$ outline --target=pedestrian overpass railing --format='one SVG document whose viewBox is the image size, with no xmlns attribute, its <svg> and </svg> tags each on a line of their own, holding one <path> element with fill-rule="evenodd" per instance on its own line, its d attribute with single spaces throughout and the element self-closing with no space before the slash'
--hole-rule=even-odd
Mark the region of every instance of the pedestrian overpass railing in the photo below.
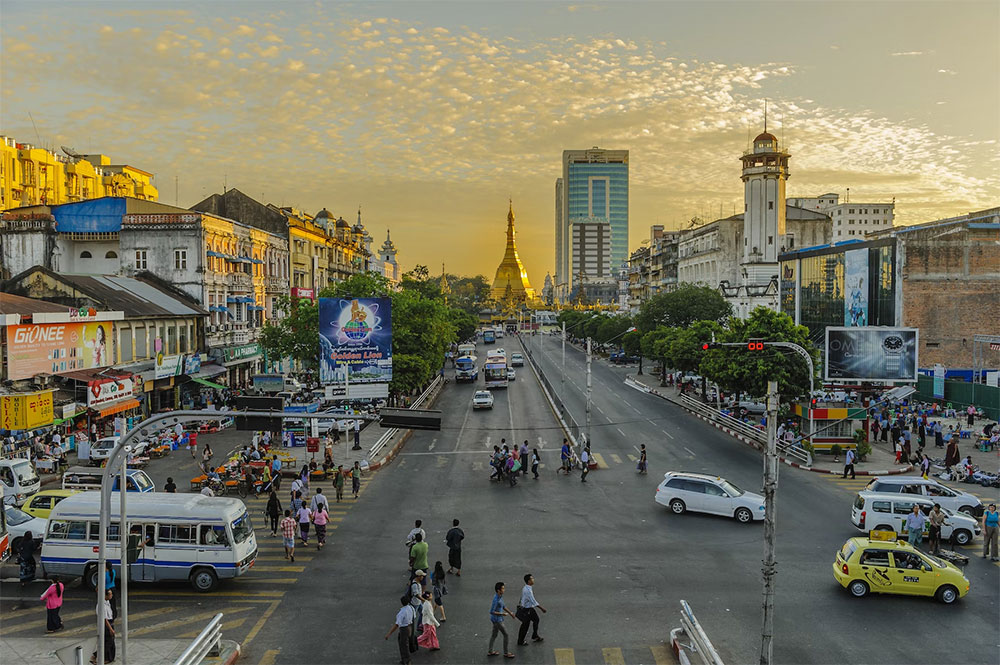
<svg viewBox="0 0 1000 665">
<path fill-rule="evenodd" d="M 210 621 L 202 631 L 177 659 L 173 665 L 200 665 L 207 655 L 219 656 L 221 651 L 221 623 L 223 614 L 218 612 Z"/>
<path fill-rule="evenodd" d="M 398 427 L 385 430 L 387 431 L 372 445 L 367 455 L 367 460 L 374 460 L 376 455 L 381 451 L 398 431 Z M 413 409 L 418 409 L 443 382 L 443 376 L 439 373 L 430 384 L 414 401 L 408 408 Z"/>
</svg>

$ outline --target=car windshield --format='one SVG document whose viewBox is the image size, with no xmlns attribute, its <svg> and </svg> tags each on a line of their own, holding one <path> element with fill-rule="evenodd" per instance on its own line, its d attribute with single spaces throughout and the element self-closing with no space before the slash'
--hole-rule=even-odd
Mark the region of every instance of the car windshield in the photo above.
<svg viewBox="0 0 1000 665">
<path fill-rule="evenodd" d="M 9 526 L 17 526 L 33 519 L 33 517 L 17 508 L 12 506 L 5 506 L 6 519 Z"/>
<path fill-rule="evenodd" d="M 242 516 L 231 524 L 234 542 L 238 544 L 247 540 L 253 532 L 252 524 L 248 513 L 244 512 Z"/>
<path fill-rule="evenodd" d="M 14 472 L 22 483 L 32 484 L 38 480 L 38 479 L 30 462 L 26 461 L 21 461 L 13 465 L 13 470 Z"/>
<path fill-rule="evenodd" d="M 857 546 L 853 540 L 852 540 L 845 543 L 840 553 L 841 557 L 844 561 L 848 561 L 857 548 Z"/>
<path fill-rule="evenodd" d="M 144 472 L 140 472 L 129 477 L 130 480 L 133 481 L 139 490 L 144 492 L 153 487 L 153 483 L 150 479 Z"/>
<path fill-rule="evenodd" d="M 720 480 L 719 485 L 731 496 L 741 496 L 744 492 L 744 491 L 728 481 L 724 480 Z"/>
<path fill-rule="evenodd" d="M 921 556 L 935 566 L 941 569 L 948 568 L 944 561 L 932 555 L 924 553 L 921 553 Z"/>
</svg>

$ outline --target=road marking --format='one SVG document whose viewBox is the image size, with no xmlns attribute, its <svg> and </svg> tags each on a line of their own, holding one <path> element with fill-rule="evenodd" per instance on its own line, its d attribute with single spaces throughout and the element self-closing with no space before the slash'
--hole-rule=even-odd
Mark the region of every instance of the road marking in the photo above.
<svg viewBox="0 0 1000 665">
<path fill-rule="evenodd" d="M 542 450 L 544 450 L 546 443 L 544 439 L 543 438 L 539 436 L 538 439 L 538 448 Z"/>
<path fill-rule="evenodd" d="M 276 609 L 280 603 L 280 601 L 273 601 L 255 625 L 251 629 L 241 646 L 241 650 L 245 650 L 250 643 L 259 632 Z"/>
<path fill-rule="evenodd" d="M 693 457 L 697 456 L 695 454 L 695 453 L 685 446 L 684 449 Z"/>
<path fill-rule="evenodd" d="M 272 649 L 266 651 L 257 665 L 274 665 L 277 656 L 280 651 Z"/>
<path fill-rule="evenodd" d="M 428 451 L 433 451 L 434 448 L 438 439 L 434 438 L 428 447 Z"/>
<path fill-rule="evenodd" d="M 262 578 L 252 577 L 248 579 L 255 583 L 284 584 L 291 584 L 296 582 L 298 578 Z"/>
<path fill-rule="evenodd" d="M 592 455 L 595 461 L 597 462 L 598 468 L 604 469 L 608 469 L 609 467 L 605 461 L 600 453 L 593 453 Z"/>
<path fill-rule="evenodd" d="M 285 595 L 286 591 L 277 591 L 264 590 L 260 591 L 212 591 L 212 597 L 273 598 L 279 598 Z M 130 596 L 167 596 L 174 597 L 193 596 L 201 598 L 206 598 L 204 593 L 192 591 L 183 591 L 155 590 L 147 591 L 128 592 Z"/>
<path fill-rule="evenodd" d="M 475 450 L 456 450 L 454 451 L 422 452 L 416 452 L 400 453 L 399 457 L 408 456 L 434 456 L 457 455 L 472 454 L 482 456 L 484 455 L 483 451 Z"/>
<path fill-rule="evenodd" d="M 554 652 L 556 665 L 575 665 L 574 649 L 562 648 L 558 648 L 553 650 Z"/>
<path fill-rule="evenodd" d="M 254 570 L 266 572 L 286 572 L 299 573 L 304 572 L 305 566 L 294 566 L 296 565 L 282 566 L 267 565 L 259 566 L 255 565 Z"/>
<path fill-rule="evenodd" d="M 626 455 L 631 462 L 636 462 L 638 461 L 638 457 L 635 456 L 631 454 Z"/>
<path fill-rule="evenodd" d="M 30 621 L 20 624 L 11 625 L 10 620 L 18 617 L 29 618 L 33 616 L 38 616 L 34 613 L 30 614 L 22 611 L 20 615 L 14 613 L 4 616 L 4 632 L 5 634 L 31 628 L 40 628 L 47 625 L 47 620 L 42 620 Z M 96 616 L 94 610 L 88 610 L 65 614 L 61 614 L 61 618 L 65 621 L 78 618 Z"/>
<path fill-rule="evenodd" d="M 211 611 L 189 615 L 180 618 L 153 624 L 135 629 L 129 630 L 129 637 L 147 634 L 185 625 L 214 617 L 218 612 L 216 609 Z M 253 609 L 250 605 L 240 607 L 231 607 L 226 609 L 226 613 L 232 613 L 246 611 Z"/>
<path fill-rule="evenodd" d="M 256 561 L 288 561 L 287 557 L 272 556 L 265 556 L 261 557 L 257 557 Z M 304 557 L 300 556 L 298 560 L 305 561 L 310 561 L 314 558 L 312 556 L 308 556 Z M 255 570 L 259 570 L 260 568 L 255 566 Z"/>
<path fill-rule="evenodd" d="M 175 606 L 158 608 L 143 612 L 130 612 L 129 617 L 130 621 L 134 621 L 163 615 L 178 610 Z M 86 613 L 95 616 L 95 622 L 88 621 L 87 625 L 59 632 L 60 636 L 79 635 L 85 635 L 93 633 L 95 631 L 96 616 L 91 612 Z M 16 632 L 22 629 L 20 626 L 8 631 L 5 628 L 5 632 Z M 45 622 L 40 622 L 40 626 Z M 134 632 L 130 630 L 130 635 Z"/>
<path fill-rule="evenodd" d="M 239 628 L 242 624 L 246 622 L 246 617 L 221 623 L 221 629 L 227 631 Z M 201 629 L 180 635 L 179 638 L 195 638 L 201 633 Z"/>
<path fill-rule="evenodd" d="M 614 647 L 616 648 L 603 648 L 602 652 L 606 665 L 625 665 L 624 657 L 621 648 Z"/>
<path fill-rule="evenodd" d="M 610 454 L 610 456 L 615 463 L 620 464 L 622 463 L 622 459 L 619 455 L 615 454 Z"/>
<path fill-rule="evenodd" d="M 438 455 L 436 459 L 436 468 L 442 468 L 448 466 L 448 458 L 442 455 Z"/>
<path fill-rule="evenodd" d="M 485 468 L 484 467 L 483 463 L 480 461 L 474 461 L 472 466 L 472 470 L 475 471 L 481 471 Z"/>
<path fill-rule="evenodd" d="M 599 405 L 594 405 L 596 408 L 601 414 L 606 416 L 606 415 Z"/>
<path fill-rule="evenodd" d="M 674 436 L 664 429 L 661 429 L 661 433 L 662 432 L 671 439 L 674 439 Z"/>
<path fill-rule="evenodd" d="M 491 437 L 492 436 L 488 435 L 486 437 L 485 444 L 484 444 L 487 449 L 491 448 Z M 458 450 L 454 451 L 457 452 L 457 451 Z"/>
<path fill-rule="evenodd" d="M 628 436 L 621 430 L 621 428 L 616 427 L 616 430 L 624 437 Z"/>
<path fill-rule="evenodd" d="M 656 645 L 650 647 L 654 660 L 655 665 L 673 665 L 674 662 L 673 653 L 671 649 L 664 645 Z"/>
</svg>

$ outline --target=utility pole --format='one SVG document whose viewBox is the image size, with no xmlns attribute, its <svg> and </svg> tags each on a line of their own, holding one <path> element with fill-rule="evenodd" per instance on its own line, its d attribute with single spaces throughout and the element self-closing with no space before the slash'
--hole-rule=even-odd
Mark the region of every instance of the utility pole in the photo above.
<svg viewBox="0 0 1000 665">
<path fill-rule="evenodd" d="M 764 487 L 765 521 L 764 525 L 765 549 L 762 569 L 764 586 L 763 595 L 763 615 L 761 637 L 760 665 L 769 665 L 772 661 L 773 644 L 774 580 L 776 569 L 775 553 L 776 511 L 775 497 L 778 477 L 778 461 L 776 449 L 776 430 L 778 407 L 778 390 L 776 381 L 769 381 L 767 399 L 767 445 L 764 461 Z"/>
<path fill-rule="evenodd" d="M 123 663 L 127 663 L 128 633 L 128 580 L 131 569 L 131 563 L 128 559 L 128 542 L 130 530 L 127 519 L 127 486 L 126 482 L 127 460 L 131 453 L 132 445 L 126 445 L 124 449 L 125 455 L 121 468 L 119 481 L 120 507 L 119 531 L 120 557 L 121 564 L 119 573 L 121 588 L 120 608 L 122 617 L 122 650 L 121 655 Z M 103 575 L 103 571 L 98 570 L 98 575 Z M 140 543 L 144 542 L 140 538 Z"/>
<path fill-rule="evenodd" d="M 592 342 L 590 337 L 588 337 L 586 351 L 586 426 L 587 430 L 586 435 L 586 445 L 590 446 L 591 442 L 592 401 L 592 379 L 591 372 L 592 350 Z"/>
<path fill-rule="evenodd" d="M 560 378 L 561 386 L 561 399 L 565 400 L 565 361 L 566 331 L 566 324 L 564 320 L 562 323 L 562 337 L 561 360 L 561 374 Z"/>
</svg>

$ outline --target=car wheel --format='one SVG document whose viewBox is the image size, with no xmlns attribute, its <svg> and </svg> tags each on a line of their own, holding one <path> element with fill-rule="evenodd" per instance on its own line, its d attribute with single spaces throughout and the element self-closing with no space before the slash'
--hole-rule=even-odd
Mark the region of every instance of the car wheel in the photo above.
<svg viewBox="0 0 1000 665">
<path fill-rule="evenodd" d="M 945 604 L 954 604 L 959 598 L 958 590 L 954 586 L 948 585 L 944 585 L 937 590 L 935 596 L 938 601 Z"/>
<path fill-rule="evenodd" d="M 210 592 L 217 586 L 218 578 L 214 570 L 207 568 L 198 568 L 190 575 L 190 583 L 195 590 L 201 592 Z"/>
<path fill-rule="evenodd" d="M 685 504 L 682 500 L 674 498 L 669 502 L 669 506 L 673 513 L 677 514 L 681 514 L 685 512 L 686 508 Z"/>
<path fill-rule="evenodd" d="M 86 588 L 92 591 L 96 591 L 99 582 L 97 574 L 97 565 L 91 564 L 85 568 L 84 574 L 81 582 L 86 586 Z"/>
<path fill-rule="evenodd" d="M 972 534 L 968 531 L 964 529 L 960 529 L 953 532 L 951 540 L 956 545 L 963 546 L 968 544 L 972 539 Z"/>
<path fill-rule="evenodd" d="M 958 512 L 967 514 L 975 518 L 975 510 L 973 506 L 965 505 L 959 508 Z"/>
<path fill-rule="evenodd" d="M 739 508 L 735 511 L 734 516 L 737 522 L 745 524 L 752 522 L 753 517 L 751 511 L 746 508 Z"/>
<path fill-rule="evenodd" d="M 869 592 L 869 587 L 867 583 L 861 580 L 854 580 L 849 584 L 848 589 L 853 596 L 859 598 L 865 597 Z"/>
<path fill-rule="evenodd" d="M 20 550 L 20 545 L 23 537 L 17 537 L 12 541 L 11 546 L 11 551 L 16 552 Z"/>
</svg>

